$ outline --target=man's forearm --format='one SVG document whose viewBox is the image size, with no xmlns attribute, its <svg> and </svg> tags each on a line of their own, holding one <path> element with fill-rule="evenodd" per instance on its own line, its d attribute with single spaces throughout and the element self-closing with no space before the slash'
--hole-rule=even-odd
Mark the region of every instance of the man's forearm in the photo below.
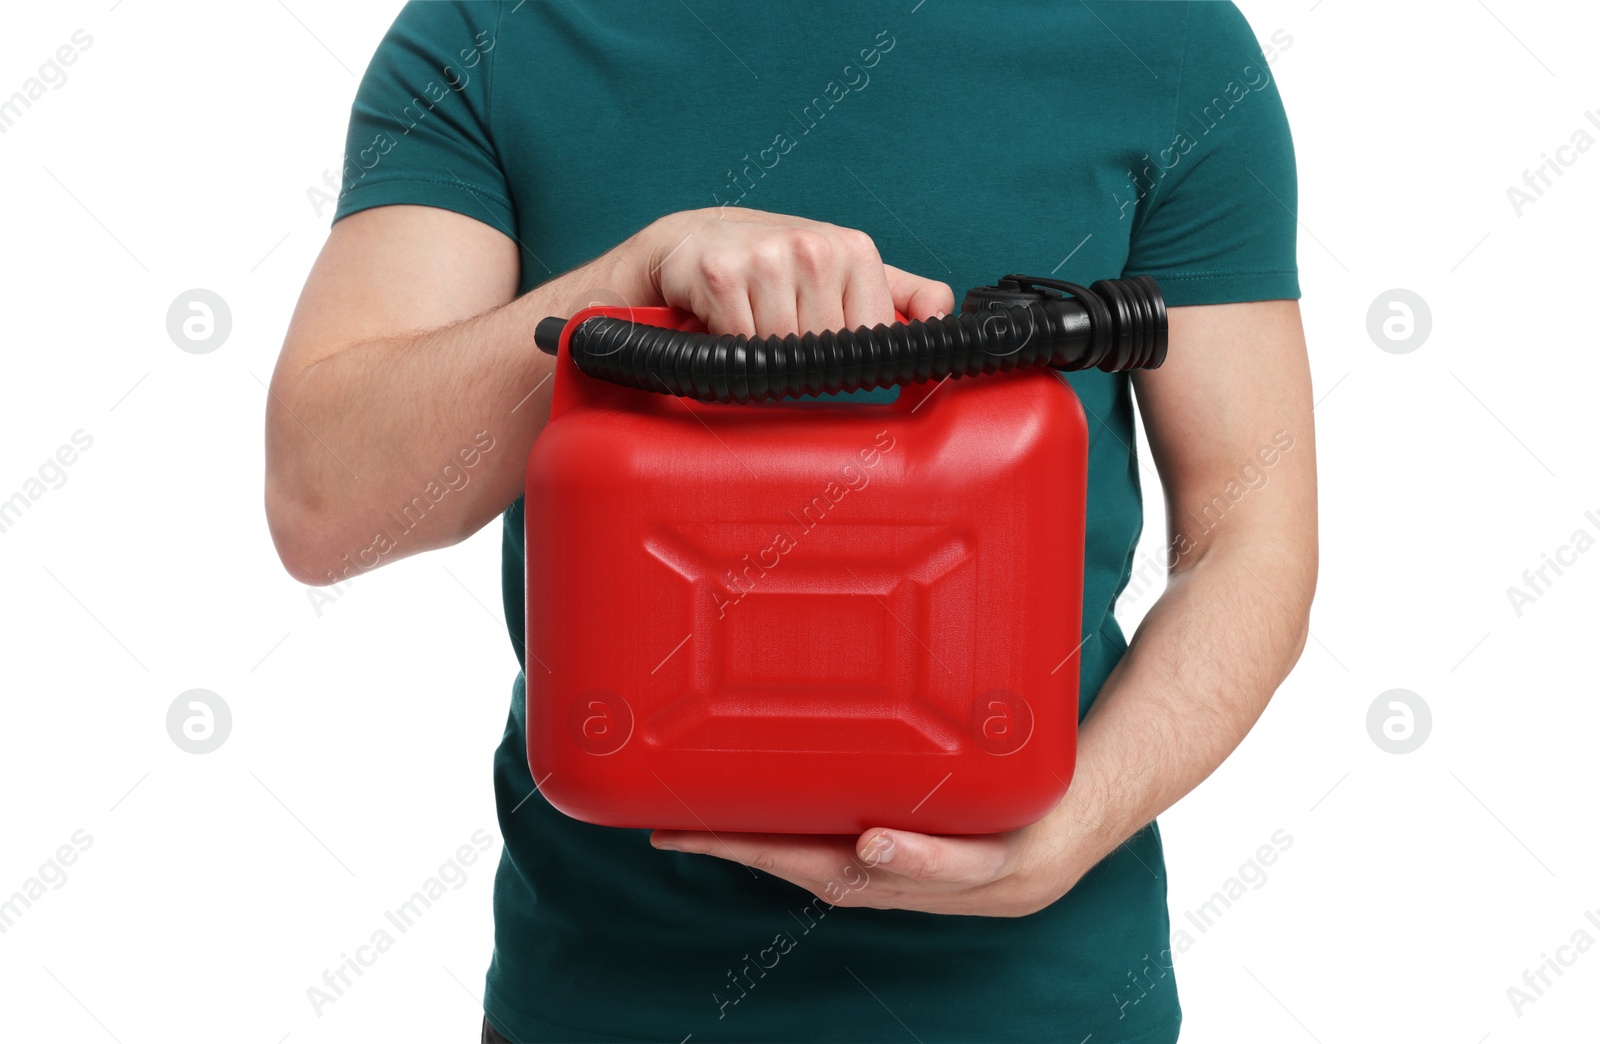
<svg viewBox="0 0 1600 1044">
<path fill-rule="evenodd" d="M 1166 592 L 1150 611 L 1082 724 L 1077 770 L 1066 798 L 1055 810 L 1078 871 L 1086 871 L 1200 783 L 1239 745 L 1301 653 L 1317 569 L 1315 544 L 1253 543 L 1241 538 L 1231 544 L 1220 542 L 1173 576 Z"/>
<path fill-rule="evenodd" d="M 303 368 L 275 374 L 267 414 L 269 520 L 292 573 L 307 583 L 326 583 L 400 557 L 453 543 L 483 525 L 519 495 L 528 452 L 548 413 L 553 359 L 533 347 L 532 328 L 546 315 L 565 314 L 572 302 L 595 290 L 627 291 L 611 285 L 619 273 L 611 254 L 549 281 L 498 308 L 439 329 L 349 344 Z"/>
</svg>

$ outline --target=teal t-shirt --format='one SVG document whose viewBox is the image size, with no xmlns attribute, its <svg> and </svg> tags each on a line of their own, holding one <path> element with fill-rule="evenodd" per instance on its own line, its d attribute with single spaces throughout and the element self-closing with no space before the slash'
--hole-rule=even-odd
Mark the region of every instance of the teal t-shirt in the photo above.
<svg viewBox="0 0 1600 1044">
<path fill-rule="evenodd" d="M 957 295 L 1012 271 L 1084 282 L 1125 273 L 1156 276 L 1172 306 L 1297 297 L 1294 154 L 1281 100 L 1261 48 L 1238 10 L 1226 3 L 1069 3 L 968 0 L 776 4 L 508 0 L 502 3 L 415 3 L 405 8 L 371 60 L 353 109 L 338 216 L 390 203 L 447 207 L 503 231 L 521 245 L 522 291 L 591 259 L 665 213 L 729 203 L 866 230 L 887 263 L 950 283 Z M 1043 1040 L 1105 1044 L 1175 1040 L 1181 1016 L 1171 963 L 1164 863 L 1155 825 L 1137 834 L 1049 909 L 1015 920 L 829 907 L 788 882 L 710 857 L 652 850 L 645 831 L 588 826 L 557 813 L 535 791 L 526 760 L 524 678 L 519 674 L 493 772 L 505 849 L 495 885 L 496 944 L 483 1003 L 492 1022 L 509 1038 L 528 1041 Z M 1112 612 L 1141 530 L 1142 508 L 1128 376 L 1072 373 L 1091 430 L 1080 709 L 1086 709 L 1126 646 Z M 506 619 L 520 661 L 524 620 L 522 502 L 505 511 L 503 578 Z"/>
</svg>

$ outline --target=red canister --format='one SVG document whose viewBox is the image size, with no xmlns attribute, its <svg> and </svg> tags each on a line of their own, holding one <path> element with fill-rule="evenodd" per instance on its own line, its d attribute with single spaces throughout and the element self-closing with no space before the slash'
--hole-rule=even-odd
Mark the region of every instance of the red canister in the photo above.
<svg viewBox="0 0 1600 1044">
<path fill-rule="evenodd" d="M 526 472 L 527 722 L 529 765 L 543 795 L 562 813 L 599 825 L 690 830 L 849 833 L 886 826 L 941 835 L 1015 829 L 1043 817 L 1066 790 L 1075 758 L 1087 443 L 1083 409 L 1068 385 L 1047 369 L 905 385 L 893 403 L 790 401 L 743 405 L 700 401 L 623 387 L 585 375 L 573 363 L 566 337 L 584 319 L 601 314 L 679 330 L 702 330 L 692 315 L 669 309 L 591 308 L 571 318 L 559 346 L 551 419 L 534 444 Z"/>
</svg>

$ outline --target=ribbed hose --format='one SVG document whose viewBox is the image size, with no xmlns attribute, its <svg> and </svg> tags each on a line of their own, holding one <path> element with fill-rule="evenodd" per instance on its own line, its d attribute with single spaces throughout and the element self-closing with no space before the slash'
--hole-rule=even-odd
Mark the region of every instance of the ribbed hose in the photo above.
<svg viewBox="0 0 1600 1044">
<path fill-rule="evenodd" d="M 755 338 L 671 330 L 597 315 L 573 329 L 568 346 L 576 366 L 587 375 L 633 388 L 723 403 L 740 403 L 869 389 L 1045 366 L 1066 370 L 1096 368 L 1109 371 L 1159 367 L 1166 353 L 1166 315 L 1159 289 L 1148 276 L 1100 281 L 1075 298 L 1052 298 L 1039 303 L 999 305 L 940 318 L 830 332 Z"/>
</svg>

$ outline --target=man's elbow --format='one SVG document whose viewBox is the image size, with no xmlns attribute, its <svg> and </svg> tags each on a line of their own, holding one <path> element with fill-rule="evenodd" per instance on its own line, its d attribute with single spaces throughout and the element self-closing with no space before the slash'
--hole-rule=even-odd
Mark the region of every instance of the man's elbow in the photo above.
<svg viewBox="0 0 1600 1044">
<path fill-rule="evenodd" d="M 284 481 L 269 474 L 266 486 L 265 507 L 269 532 L 280 561 L 286 571 L 297 581 L 312 586 L 325 586 L 343 579 L 337 567 L 342 565 L 337 547 L 337 528 L 321 509 L 288 487 Z"/>
<path fill-rule="evenodd" d="M 269 532 L 282 566 L 296 580 L 310 586 L 329 586 L 411 555 L 461 542 L 479 527 L 471 518 L 439 509 L 413 521 L 410 508 L 402 508 L 398 517 L 339 491 L 329 491 L 268 466 L 265 488 L 265 511 Z"/>
<path fill-rule="evenodd" d="M 320 439 L 313 442 L 300 418 L 308 409 L 295 395 L 303 388 L 303 380 L 290 379 L 281 372 L 274 374 L 266 417 L 264 507 L 270 535 L 283 568 L 296 580 L 311 586 L 326 586 L 344 580 L 348 572 L 366 568 L 358 561 L 359 549 L 356 530 L 364 525 L 356 515 L 349 487 L 330 486 L 327 469 L 315 466 L 330 452 Z"/>
<path fill-rule="evenodd" d="M 1309 620 L 1309 612 L 1301 614 L 1296 622 L 1296 627 L 1293 634 L 1286 662 L 1286 670 L 1291 669 L 1298 663 L 1306 648 L 1310 633 Z"/>
<path fill-rule="evenodd" d="M 362 560 L 372 538 L 360 541 L 360 531 L 369 525 L 355 512 L 347 491 L 332 491 L 323 487 L 308 470 L 296 466 L 299 448 L 275 443 L 269 427 L 264 506 L 269 533 L 282 566 L 296 580 L 311 586 L 333 585 L 370 566 Z"/>
<path fill-rule="evenodd" d="M 1298 597 L 1292 602 L 1295 618 L 1291 651 L 1287 662 L 1291 668 L 1298 662 L 1305 649 L 1310 636 L 1310 615 L 1318 579 L 1319 565 L 1319 551 L 1315 537 L 1295 548 L 1297 592 Z"/>
</svg>

